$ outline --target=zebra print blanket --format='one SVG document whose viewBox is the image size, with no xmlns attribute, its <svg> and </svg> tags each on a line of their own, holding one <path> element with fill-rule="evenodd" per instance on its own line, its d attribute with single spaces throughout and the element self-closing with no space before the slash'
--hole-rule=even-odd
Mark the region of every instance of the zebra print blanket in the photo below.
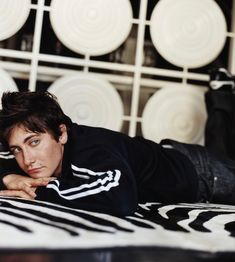
<svg viewBox="0 0 235 262">
<path fill-rule="evenodd" d="M 214 252 L 235 252 L 235 206 L 216 205 L 208 204 L 188 204 L 164 205 L 157 203 L 147 203 L 139 206 L 139 210 L 134 215 L 123 218 L 116 217 L 105 214 L 67 208 L 50 203 L 37 201 L 30 201 L 17 198 L 10 198 L 0 197 L 0 249 L 85 249 L 94 248 L 131 247 L 167 247 Z"/>
</svg>

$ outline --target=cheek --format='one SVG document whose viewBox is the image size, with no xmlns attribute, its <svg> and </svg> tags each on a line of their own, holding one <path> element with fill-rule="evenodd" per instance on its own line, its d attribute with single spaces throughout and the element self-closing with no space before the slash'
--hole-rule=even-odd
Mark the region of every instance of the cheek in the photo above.
<svg viewBox="0 0 235 262">
<path fill-rule="evenodd" d="M 63 152 L 62 147 L 58 144 L 53 145 L 55 146 L 50 146 L 50 147 L 46 149 L 44 156 L 42 156 L 44 159 L 48 164 L 50 166 L 53 168 L 53 167 L 57 167 L 60 163 L 62 159 L 63 155 Z"/>
<path fill-rule="evenodd" d="M 15 159 L 18 165 L 23 169 L 24 165 L 23 158 L 21 156 L 17 156 L 16 158 L 15 156 Z"/>
<path fill-rule="evenodd" d="M 37 150 L 37 154 L 38 158 L 42 160 L 42 159 L 47 160 L 49 161 L 50 159 L 55 157 L 55 155 L 57 155 L 59 151 L 58 149 L 58 145 L 55 143 L 50 143 L 48 144 L 42 144 Z"/>
</svg>

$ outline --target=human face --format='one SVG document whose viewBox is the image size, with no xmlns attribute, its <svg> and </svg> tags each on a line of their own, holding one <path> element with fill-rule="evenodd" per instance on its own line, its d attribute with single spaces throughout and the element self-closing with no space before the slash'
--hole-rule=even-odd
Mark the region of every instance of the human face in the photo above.
<svg viewBox="0 0 235 262">
<path fill-rule="evenodd" d="M 33 178 L 38 178 L 55 176 L 59 176 L 62 170 L 62 162 L 64 150 L 64 145 L 67 141 L 67 132 L 65 124 L 60 126 L 62 134 L 59 138 L 59 141 L 56 141 L 54 137 L 48 132 L 42 133 L 38 133 L 30 131 L 24 128 L 25 127 L 21 125 L 14 127 L 10 135 L 8 142 L 11 152 L 13 153 L 18 164 L 23 171 Z"/>
</svg>

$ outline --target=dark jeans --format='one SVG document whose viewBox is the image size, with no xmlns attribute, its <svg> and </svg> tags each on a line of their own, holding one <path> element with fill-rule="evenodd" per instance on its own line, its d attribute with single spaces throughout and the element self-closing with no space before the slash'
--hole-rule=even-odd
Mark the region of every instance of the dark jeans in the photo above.
<svg viewBox="0 0 235 262">
<path fill-rule="evenodd" d="M 235 161 L 228 159 L 219 159 L 211 153 L 204 147 L 199 145 L 195 145 L 176 142 L 175 140 L 166 139 L 161 142 L 161 144 L 166 145 L 171 145 L 175 149 L 187 156 L 193 164 L 198 175 L 199 181 L 198 202 L 208 202 L 226 204 L 231 204 L 235 205 Z"/>
</svg>

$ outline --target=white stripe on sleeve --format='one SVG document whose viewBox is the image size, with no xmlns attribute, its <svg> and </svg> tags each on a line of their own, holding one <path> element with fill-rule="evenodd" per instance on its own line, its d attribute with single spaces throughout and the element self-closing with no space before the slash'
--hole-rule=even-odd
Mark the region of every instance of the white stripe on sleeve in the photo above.
<svg viewBox="0 0 235 262">
<path fill-rule="evenodd" d="M 92 182 L 90 184 L 88 179 L 87 181 L 88 183 L 85 183 L 79 186 L 63 190 L 59 190 L 59 184 L 55 183 L 57 180 L 55 180 L 47 185 L 47 189 L 48 188 L 55 190 L 62 198 L 69 200 L 72 200 L 92 195 L 97 194 L 103 191 L 109 191 L 111 188 L 116 187 L 119 185 L 119 181 L 121 176 L 121 172 L 118 170 L 103 172 L 95 172 L 91 170 L 84 168 L 79 168 L 73 165 L 72 164 L 72 169 L 75 171 L 85 173 L 88 175 L 86 176 L 92 176 Z M 94 176 L 98 179 L 94 181 Z"/>
</svg>

